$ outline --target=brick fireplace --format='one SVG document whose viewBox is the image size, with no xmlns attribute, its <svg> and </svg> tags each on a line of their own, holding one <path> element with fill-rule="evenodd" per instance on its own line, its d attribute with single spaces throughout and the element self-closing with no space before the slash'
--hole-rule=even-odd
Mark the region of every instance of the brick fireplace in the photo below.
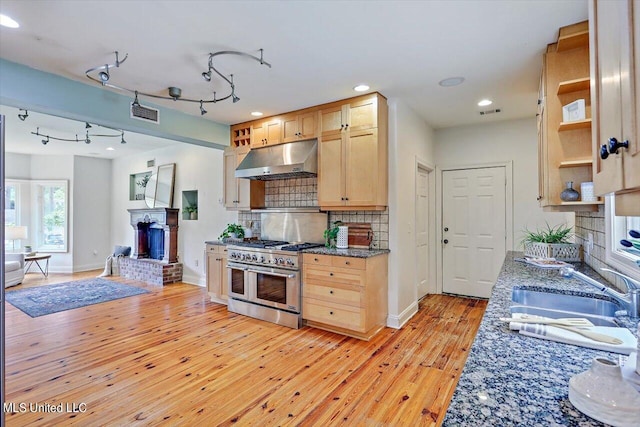
<svg viewBox="0 0 640 427">
<path fill-rule="evenodd" d="M 182 281 L 183 264 L 179 263 L 177 257 L 178 215 L 179 209 L 169 208 L 151 208 L 149 209 L 129 209 L 130 217 L 130 223 L 134 230 L 134 240 L 131 257 L 121 260 L 120 267 L 120 273 L 123 277 L 147 282 L 153 284 L 161 285 Z"/>
</svg>

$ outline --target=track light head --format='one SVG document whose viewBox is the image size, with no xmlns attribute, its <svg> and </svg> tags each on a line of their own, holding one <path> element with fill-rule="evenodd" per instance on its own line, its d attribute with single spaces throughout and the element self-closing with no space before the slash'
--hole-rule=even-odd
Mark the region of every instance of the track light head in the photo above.
<svg viewBox="0 0 640 427">
<path fill-rule="evenodd" d="M 90 138 L 88 134 L 88 130 L 86 133 L 86 137 L 84 142 L 87 144 L 90 144 L 91 142 Z"/>
<path fill-rule="evenodd" d="M 132 104 L 132 106 L 136 107 L 140 107 L 140 104 L 138 100 L 138 91 L 135 91 L 135 98 Z"/>
<path fill-rule="evenodd" d="M 122 133 L 121 136 L 121 144 L 126 144 L 126 142 L 124 138 L 124 133 Z"/>
<path fill-rule="evenodd" d="M 92 125 L 87 122 L 85 122 L 85 129 L 89 129 L 92 128 Z"/>
<path fill-rule="evenodd" d="M 22 114 L 18 114 L 18 118 L 22 121 L 25 121 L 28 116 L 28 111 L 26 110 L 21 109 L 20 112 L 24 111 L 24 113 Z"/>
<path fill-rule="evenodd" d="M 108 70 L 108 66 L 104 66 L 106 67 L 105 71 L 100 71 L 98 74 L 98 76 L 100 80 L 103 84 L 109 81 L 110 75 Z"/>
<path fill-rule="evenodd" d="M 45 145 L 49 142 L 49 138 L 47 135 L 46 139 L 44 139 L 41 141 L 43 145 Z"/>
<path fill-rule="evenodd" d="M 207 71 L 209 72 L 203 72 L 202 75 L 203 79 L 208 82 L 212 81 L 211 80 L 211 70 Z"/>
<path fill-rule="evenodd" d="M 168 87 L 169 95 L 174 101 L 179 99 L 181 96 L 181 89 L 176 87 Z"/>
<path fill-rule="evenodd" d="M 203 101 L 201 99 L 200 104 L 200 111 L 201 115 L 203 115 L 207 113 L 208 112 L 204 109 L 203 105 Z"/>
<path fill-rule="evenodd" d="M 233 103 L 236 103 L 241 99 L 234 94 L 232 94 L 232 97 Z"/>
</svg>

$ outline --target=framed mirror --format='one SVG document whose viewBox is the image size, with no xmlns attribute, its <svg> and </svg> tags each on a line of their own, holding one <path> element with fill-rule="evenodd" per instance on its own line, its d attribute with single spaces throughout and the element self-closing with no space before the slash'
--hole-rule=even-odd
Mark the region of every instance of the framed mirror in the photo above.
<svg viewBox="0 0 640 427">
<path fill-rule="evenodd" d="M 149 208 L 168 207 L 168 208 L 172 207 L 175 175 L 175 163 L 160 165 L 156 174 L 152 175 L 147 185 L 145 193 L 145 202 Z"/>
</svg>

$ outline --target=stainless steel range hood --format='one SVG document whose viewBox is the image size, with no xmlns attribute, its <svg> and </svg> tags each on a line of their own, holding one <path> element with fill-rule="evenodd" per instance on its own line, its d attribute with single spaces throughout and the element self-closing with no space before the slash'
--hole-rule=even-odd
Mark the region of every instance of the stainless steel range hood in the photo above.
<svg viewBox="0 0 640 427">
<path fill-rule="evenodd" d="M 245 178 L 257 180 L 267 180 L 317 176 L 317 151 L 318 139 L 310 139 L 312 140 L 299 141 L 250 150 L 246 156 L 238 166 L 235 172 L 235 178 Z"/>
</svg>

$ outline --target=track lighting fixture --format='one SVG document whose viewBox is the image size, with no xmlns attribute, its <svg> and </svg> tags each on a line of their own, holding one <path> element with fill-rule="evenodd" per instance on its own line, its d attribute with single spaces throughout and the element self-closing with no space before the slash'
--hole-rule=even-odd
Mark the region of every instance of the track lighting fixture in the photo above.
<svg viewBox="0 0 640 427">
<path fill-rule="evenodd" d="M 20 109 L 20 112 L 24 111 L 24 113 L 20 114 L 19 112 L 18 117 L 21 121 L 25 121 L 25 120 L 28 116 L 28 111 L 26 110 Z"/>
<path fill-rule="evenodd" d="M 259 57 L 247 53 L 236 51 L 220 51 L 213 53 L 209 53 L 208 66 L 208 70 L 202 73 L 201 76 L 205 81 L 210 82 L 213 74 L 214 73 L 228 83 L 231 90 L 229 94 L 218 99 L 215 91 L 212 99 L 203 99 L 181 98 L 181 89 L 173 86 L 168 88 L 169 95 L 165 96 L 140 92 L 136 90 L 130 89 L 110 83 L 110 69 L 117 68 L 128 58 L 128 54 L 120 61 L 118 51 L 115 52 L 116 60 L 114 64 L 107 64 L 92 68 L 85 72 L 86 77 L 100 84 L 114 89 L 134 94 L 135 96 L 132 106 L 139 107 L 138 95 L 159 99 L 200 103 L 200 112 L 202 116 L 207 113 L 203 106 L 204 103 L 216 103 L 230 98 L 234 104 L 241 99 L 235 93 L 235 85 L 233 81 L 233 73 L 227 77 L 215 68 L 213 64 L 213 59 L 218 56 L 223 55 L 235 55 L 247 57 L 271 68 L 271 64 L 264 61 L 263 56 L 263 49 L 259 49 L 260 53 Z M 98 72 L 96 77 L 90 75 L 95 72 Z"/>
<path fill-rule="evenodd" d="M 121 137 L 121 144 L 126 144 L 126 140 L 124 138 L 124 131 L 120 129 L 112 128 L 107 126 L 95 125 L 93 126 L 98 126 L 106 128 L 118 132 L 117 134 L 98 134 L 94 133 L 90 134 L 88 129 L 93 127 L 92 125 L 85 121 L 85 127 L 86 131 L 84 139 L 79 138 L 77 134 L 75 135 L 75 139 L 64 138 L 60 138 L 40 133 L 39 130 L 39 126 L 36 131 L 30 133 L 37 136 L 45 137 L 41 141 L 44 146 L 51 140 L 70 142 L 83 142 L 89 144 L 92 142 L 91 137 L 104 137 L 108 138 Z"/>
</svg>

